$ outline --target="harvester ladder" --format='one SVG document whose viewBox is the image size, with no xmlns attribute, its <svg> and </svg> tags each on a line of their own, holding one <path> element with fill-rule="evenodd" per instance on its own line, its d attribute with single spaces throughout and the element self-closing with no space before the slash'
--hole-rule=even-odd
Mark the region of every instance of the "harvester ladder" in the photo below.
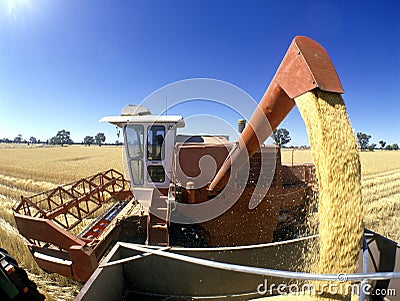
<svg viewBox="0 0 400 301">
<path fill-rule="evenodd" d="M 149 210 L 147 225 L 147 244 L 151 245 L 160 246 L 164 247 L 169 245 L 169 237 L 168 224 L 169 214 L 168 201 L 168 197 L 163 195 L 159 193 L 154 192 L 152 197 L 151 204 Z"/>
</svg>

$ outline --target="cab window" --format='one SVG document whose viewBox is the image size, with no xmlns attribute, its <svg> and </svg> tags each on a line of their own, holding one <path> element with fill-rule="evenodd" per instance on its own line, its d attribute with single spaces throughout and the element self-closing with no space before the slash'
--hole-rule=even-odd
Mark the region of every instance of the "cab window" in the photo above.
<svg viewBox="0 0 400 301">
<path fill-rule="evenodd" d="M 165 131 L 165 127 L 160 125 L 154 125 L 149 127 L 148 133 L 147 146 L 147 159 L 151 161 L 160 161 L 164 159 L 164 152 L 165 154 L 164 145 Z"/>
<path fill-rule="evenodd" d="M 162 166 L 151 165 L 147 167 L 148 175 L 148 181 L 157 182 L 164 182 L 165 180 L 165 172 L 163 166 Z"/>
<path fill-rule="evenodd" d="M 127 143 L 128 162 L 130 170 L 131 180 L 133 185 L 143 185 L 144 181 L 143 159 L 144 127 L 141 125 L 129 125 L 125 127 L 125 138 Z"/>
</svg>

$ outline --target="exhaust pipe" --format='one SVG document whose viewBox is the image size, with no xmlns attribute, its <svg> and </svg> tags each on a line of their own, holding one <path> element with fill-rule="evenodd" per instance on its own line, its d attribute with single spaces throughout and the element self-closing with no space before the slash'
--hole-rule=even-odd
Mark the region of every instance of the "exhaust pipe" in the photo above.
<svg viewBox="0 0 400 301">
<path fill-rule="evenodd" d="M 260 144 L 264 142 L 278 126 L 296 104 L 293 99 L 303 94 L 316 88 L 326 91 L 343 94 L 344 91 L 339 78 L 326 50 L 319 44 L 310 38 L 303 36 L 296 36 L 289 47 L 274 77 L 255 111 L 251 117 L 248 124 L 240 135 L 238 147 L 229 155 L 209 186 L 209 191 L 218 191 L 222 189 L 220 182 L 224 183 L 227 181 L 221 181 L 227 174 L 233 163 L 241 167 L 241 163 L 237 158 L 249 158 L 256 153 L 260 151 Z M 240 156 L 247 150 L 248 156 Z"/>
<path fill-rule="evenodd" d="M 242 119 L 239 119 L 238 122 L 238 132 L 240 135 L 243 131 L 246 125 L 246 120 Z"/>
</svg>

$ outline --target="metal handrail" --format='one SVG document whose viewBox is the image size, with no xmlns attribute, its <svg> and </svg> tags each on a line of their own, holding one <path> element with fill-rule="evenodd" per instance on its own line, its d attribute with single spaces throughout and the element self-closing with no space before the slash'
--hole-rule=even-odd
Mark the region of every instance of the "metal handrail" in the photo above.
<svg viewBox="0 0 400 301">
<path fill-rule="evenodd" d="M 300 280 L 323 281 L 341 281 L 337 278 L 342 274 L 322 274 L 299 272 L 278 270 L 233 264 L 220 262 L 199 258 L 168 252 L 158 249 L 153 249 L 134 244 L 119 242 L 118 244 L 122 247 L 137 251 L 165 257 L 182 261 L 204 266 L 236 272 L 251 274 L 255 275 L 270 276 L 281 278 L 287 278 Z M 383 272 L 371 273 L 365 272 L 363 273 L 345 274 L 346 281 L 383 280 L 394 279 L 400 278 L 400 272 Z"/>
</svg>

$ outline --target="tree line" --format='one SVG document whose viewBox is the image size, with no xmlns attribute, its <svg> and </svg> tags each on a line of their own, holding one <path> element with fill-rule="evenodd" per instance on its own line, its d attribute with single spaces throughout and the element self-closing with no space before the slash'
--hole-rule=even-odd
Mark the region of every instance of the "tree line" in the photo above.
<svg viewBox="0 0 400 301">
<path fill-rule="evenodd" d="M 359 131 L 356 135 L 357 145 L 361 151 L 370 150 L 368 151 L 373 151 L 377 149 L 386 150 L 399 150 L 399 146 L 397 143 L 389 144 L 386 141 L 382 140 L 379 141 L 379 146 L 375 143 L 370 143 L 371 135 Z M 275 129 L 271 135 L 273 139 L 275 144 L 283 148 L 287 143 L 291 141 L 290 134 L 288 130 L 284 128 Z"/>
<path fill-rule="evenodd" d="M 93 145 L 98 145 L 100 146 L 105 143 L 106 137 L 104 133 L 100 132 L 93 136 L 86 136 L 82 142 L 76 143 L 71 139 L 71 135 L 70 131 L 64 129 L 58 131 L 56 135 L 45 141 L 42 141 L 32 136 L 28 139 L 23 139 L 21 134 L 17 135 L 13 140 L 6 138 L 0 139 L 0 143 L 14 143 L 37 144 L 62 145 L 60 146 L 75 144 L 83 144 L 88 146 Z M 117 140 L 114 144 L 120 144 Z"/>
<path fill-rule="evenodd" d="M 54 145 L 59 145 L 63 146 L 66 145 L 75 144 L 70 137 L 71 136 L 70 132 L 64 129 L 59 131 L 58 131 L 56 135 L 46 141 L 43 142 L 39 140 L 32 136 L 27 140 L 22 138 L 20 134 L 12 140 L 6 138 L 0 139 L 0 142 L 7 143 L 24 143 L 31 144 L 42 143 Z M 362 151 L 368 150 L 373 151 L 377 149 L 386 150 L 399 150 L 399 146 L 397 143 L 389 144 L 386 141 L 382 140 L 379 141 L 379 146 L 375 143 L 370 143 L 371 135 L 361 132 L 357 132 L 356 137 L 358 147 Z M 285 145 L 291 141 L 290 133 L 287 129 L 283 128 L 279 128 L 274 130 L 271 136 L 275 144 L 280 147 L 285 147 Z M 100 132 L 93 136 L 85 136 L 83 140 L 80 144 L 83 144 L 88 146 L 93 145 L 98 145 L 100 146 L 105 143 L 106 137 L 104 133 Z M 115 143 L 116 145 L 122 144 L 117 140 Z"/>
<path fill-rule="evenodd" d="M 378 142 L 380 146 L 379 146 L 375 143 L 370 144 L 370 140 L 372 136 L 368 134 L 362 132 L 358 132 L 356 135 L 357 142 L 358 146 L 361 151 L 367 151 L 365 150 L 374 151 L 375 149 L 388 150 L 399 150 L 399 146 L 397 143 L 389 144 L 385 141 L 381 140 Z"/>
</svg>

